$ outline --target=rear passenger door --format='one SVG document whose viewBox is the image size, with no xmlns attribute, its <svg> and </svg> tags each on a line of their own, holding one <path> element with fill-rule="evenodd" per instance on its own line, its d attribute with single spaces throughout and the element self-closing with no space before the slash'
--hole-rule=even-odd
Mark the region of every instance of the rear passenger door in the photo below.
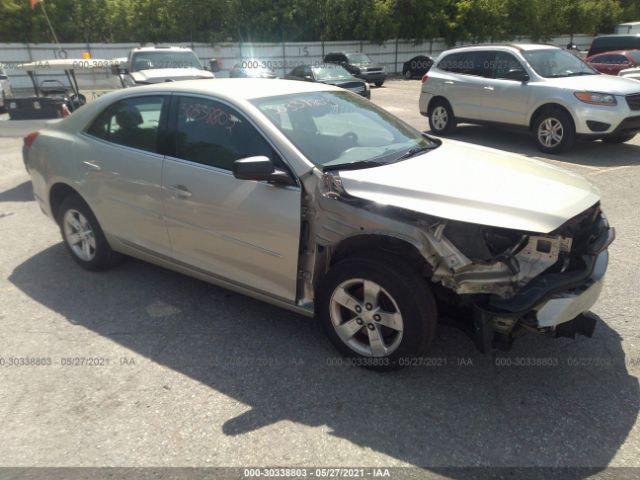
<svg viewBox="0 0 640 480">
<path fill-rule="evenodd" d="M 95 199 L 91 205 L 101 225 L 107 234 L 129 246 L 169 255 L 171 251 L 167 232 L 163 218 L 162 188 L 163 157 L 159 143 L 163 137 L 161 128 L 168 104 L 168 96 L 155 94 L 125 99 L 115 102 L 98 115 L 83 134 L 78 149 L 78 153 L 85 180 L 82 187 L 89 197 Z"/>
<path fill-rule="evenodd" d="M 441 92 L 450 103 L 457 118 L 466 119 L 482 119 L 481 105 L 486 81 L 485 76 L 485 65 L 488 54 L 483 51 L 469 51 L 447 55 L 438 65 L 438 69 L 451 73 L 440 80 Z"/>
<path fill-rule="evenodd" d="M 526 68 L 512 53 L 503 51 L 492 51 L 486 59 L 489 73 L 483 92 L 481 111 L 484 120 L 493 122 L 516 125 L 526 125 L 531 95 L 532 86 L 525 82 L 508 78 L 509 71 L 519 69 L 527 72 Z"/>
</svg>

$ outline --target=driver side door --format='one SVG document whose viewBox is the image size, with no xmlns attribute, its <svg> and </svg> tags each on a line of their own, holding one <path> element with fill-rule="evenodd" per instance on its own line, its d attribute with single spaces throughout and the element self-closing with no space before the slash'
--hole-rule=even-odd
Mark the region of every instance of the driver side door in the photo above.
<svg viewBox="0 0 640 480">
<path fill-rule="evenodd" d="M 166 222 L 175 260 L 229 282 L 290 302 L 295 302 L 296 292 L 300 230 L 301 188 L 297 186 L 274 185 L 263 181 L 241 180 L 232 175 L 233 162 L 238 159 L 262 155 L 269 157 L 277 168 L 289 171 L 276 150 L 245 116 L 228 104 L 207 97 L 180 95 L 173 96 L 170 114 L 172 135 L 169 155 L 165 159 L 162 188 Z"/>
</svg>

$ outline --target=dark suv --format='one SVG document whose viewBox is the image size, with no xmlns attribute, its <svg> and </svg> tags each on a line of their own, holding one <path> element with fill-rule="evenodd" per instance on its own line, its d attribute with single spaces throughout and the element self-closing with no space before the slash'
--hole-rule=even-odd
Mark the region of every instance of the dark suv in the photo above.
<svg viewBox="0 0 640 480">
<path fill-rule="evenodd" d="M 334 52 L 325 55 L 324 62 L 327 63 L 339 64 L 353 75 L 364 80 L 369 83 L 374 83 L 377 87 L 382 86 L 386 78 L 386 73 L 383 65 L 372 62 L 370 58 L 365 53 L 356 53 Z"/>
</svg>

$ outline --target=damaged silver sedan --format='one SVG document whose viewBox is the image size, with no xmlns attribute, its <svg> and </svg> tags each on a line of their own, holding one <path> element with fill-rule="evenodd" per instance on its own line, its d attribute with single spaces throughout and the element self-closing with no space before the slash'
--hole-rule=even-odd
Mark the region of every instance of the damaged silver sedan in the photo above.
<svg viewBox="0 0 640 480">
<path fill-rule="evenodd" d="M 40 208 L 57 222 L 68 250 L 77 263 L 90 270 L 105 269 L 121 254 L 133 256 L 319 319 L 340 352 L 367 365 L 385 367 L 402 364 L 405 359 L 425 354 L 433 340 L 440 312 L 455 309 L 470 329 L 480 350 L 507 345 L 522 332 L 556 335 L 592 334 L 596 319 L 588 312 L 599 296 L 608 260 L 607 247 L 615 237 L 601 210 L 597 190 L 584 179 L 543 163 L 489 149 L 441 142 L 423 134 L 367 100 L 335 87 L 299 82 L 245 79 L 180 82 L 128 89 L 103 96 L 71 116 L 25 138 L 24 158 Z"/>
</svg>

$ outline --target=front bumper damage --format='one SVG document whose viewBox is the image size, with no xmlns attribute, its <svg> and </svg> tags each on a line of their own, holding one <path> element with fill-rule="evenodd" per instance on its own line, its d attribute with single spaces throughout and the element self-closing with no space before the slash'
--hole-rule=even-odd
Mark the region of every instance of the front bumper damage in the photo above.
<svg viewBox="0 0 640 480">
<path fill-rule="evenodd" d="M 570 271 L 543 274 L 537 277 L 514 295 L 508 298 L 493 297 L 474 303 L 474 329 L 476 344 L 483 353 L 494 347 L 508 349 L 515 337 L 524 332 L 531 332 L 573 338 L 577 333 L 591 338 L 595 328 L 597 316 L 589 312 L 601 293 L 608 264 L 608 247 L 615 238 L 615 230 L 609 227 L 604 217 L 600 217 L 594 227 L 595 234 L 581 253 L 581 267 Z"/>
</svg>

